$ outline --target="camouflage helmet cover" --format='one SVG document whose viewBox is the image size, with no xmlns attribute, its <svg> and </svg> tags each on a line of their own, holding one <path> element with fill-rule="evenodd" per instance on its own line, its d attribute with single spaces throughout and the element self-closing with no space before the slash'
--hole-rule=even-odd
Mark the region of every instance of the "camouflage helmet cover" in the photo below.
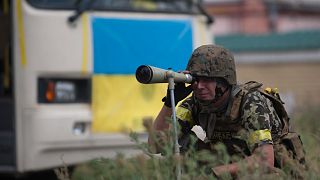
<svg viewBox="0 0 320 180">
<path fill-rule="evenodd" d="M 225 79 L 230 85 L 235 85 L 237 81 L 236 79 L 236 75 L 234 58 L 231 52 L 224 48 L 219 46 L 213 45 L 202 45 L 193 51 L 188 63 L 186 70 L 190 71 L 192 75 L 198 76 L 209 77 L 213 78 L 218 77 Z"/>
</svg>

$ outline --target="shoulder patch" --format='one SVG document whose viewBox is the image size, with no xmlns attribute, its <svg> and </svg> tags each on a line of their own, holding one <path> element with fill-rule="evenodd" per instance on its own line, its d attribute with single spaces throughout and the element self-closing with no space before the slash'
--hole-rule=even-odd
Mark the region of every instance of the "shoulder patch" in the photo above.
<svg viewBox="0 0 320 180">
<path fill-rule="evenodd" d="M 188 122 L 192 125 L 193 125 L 192 112 L 188 109 L 180 106 L 176 108 L 176 112 L 177 118 L 183 121 L 187 121 Z"/>
<path fill-rule="evenodd" d="M 253 131 L 249 133 L 249 139 L 248 141 L 249 145 L 250 145 L 261 142 L 262 141 L 272 141 L 271 133 L 269 129 L 265 129 L 263 130 L 259 130 Z"/>
</svg>

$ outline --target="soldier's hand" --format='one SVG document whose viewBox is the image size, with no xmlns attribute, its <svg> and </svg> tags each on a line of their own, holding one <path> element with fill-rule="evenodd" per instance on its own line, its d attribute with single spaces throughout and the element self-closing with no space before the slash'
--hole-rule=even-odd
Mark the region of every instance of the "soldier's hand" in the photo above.
<svg viewBox="0 0 320 180">
<path fill-rule="evenodd" d="M 190 85 L 186 87 L 185 84 L 186 83 L 176 83 L 175 86 L 174 93 L 175 105 L 177 105 L 177 103 L 185 98 L 192 92 L 192 88 L 191 85 Z M 163 103 L 164 101 L 164 105 L 168 107 L 172 107 L 171 102 L 170 90 L 168 88 L 167 90 L 167 94 L 162 100 Z"/>
</svg>

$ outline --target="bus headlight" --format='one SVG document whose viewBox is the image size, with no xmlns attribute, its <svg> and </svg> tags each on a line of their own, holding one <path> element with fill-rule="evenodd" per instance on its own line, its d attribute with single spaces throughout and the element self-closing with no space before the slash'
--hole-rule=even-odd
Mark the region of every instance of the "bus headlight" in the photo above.
<svg viewBox="0 0 320 180">
<path fill-rule="evenodd" d="M 73 82 L 65 81 L 57 81 L 55 85 L 55 87 L 56 101 L 62 102 L 67 101 L 74 101 L 76 97 L 75 84 Z"/>
<path fill-rule="evenodd" d="M 41 103 L 90 103 L 91 101 L 91 82 L 89 78 L 81 79 L 76 79 L 48 78 L 39 78 L 38 81 L 38 102 Z"/>
</svg>

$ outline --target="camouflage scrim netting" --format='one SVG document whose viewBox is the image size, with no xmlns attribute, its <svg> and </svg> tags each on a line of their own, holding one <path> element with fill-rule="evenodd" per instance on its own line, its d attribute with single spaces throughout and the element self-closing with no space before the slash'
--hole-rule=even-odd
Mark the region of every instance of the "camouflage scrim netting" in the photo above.
<svg viewBox="0 0 320 180">
<path fill-rule="evenodd" d="M 203 45 L 194 50 L 189 60 L 186 70 L 190 71 L 192 75 L 206 77 L 210 77 L 214 78 L 217 77 L 225 79 L 230 85 L 235 85 L 237 82 L 236 78 L 236 74 L 234 58 L 231 52 L 224 48 L 219 46 L 213 45 Z"/>
</svg>

